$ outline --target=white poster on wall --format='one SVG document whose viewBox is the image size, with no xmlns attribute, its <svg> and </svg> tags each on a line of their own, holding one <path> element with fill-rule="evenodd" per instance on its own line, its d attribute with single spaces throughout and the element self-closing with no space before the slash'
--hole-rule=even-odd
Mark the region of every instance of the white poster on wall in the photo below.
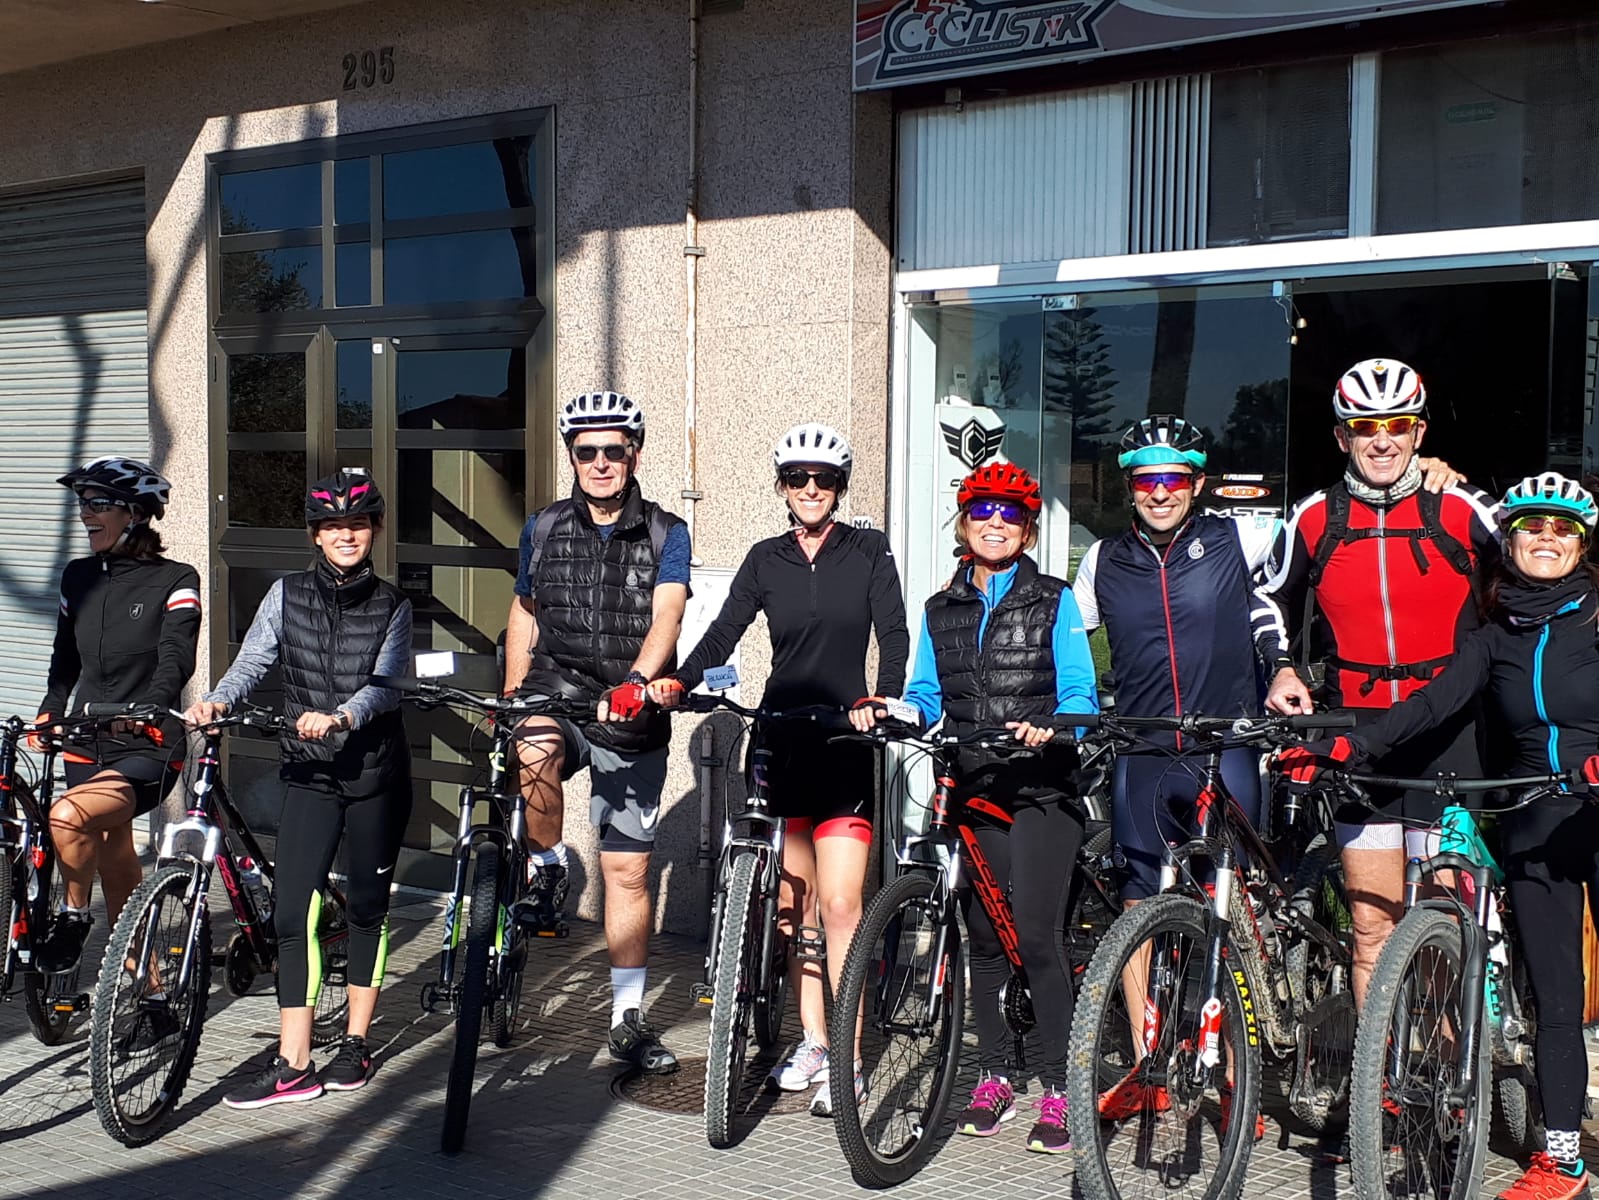
<svg viewBox="0 0 1599 1200">
<path fill-rule="evenodd" d="M 677 656 L 679 663 L 696 647 L 711 623 L 719 613 L 729 593 L 735 570 L 731 568 L 697 566 L 692 569 L 691 594 L 687 603 L 677 646 Z M 724 693 L 732 700 L 741 704 L 740 687 L 735 687 Z M 736 646 L 727 664 L 739 668 L 739 651 Z M 698 690 L 705 691 L 703 684 Z"/>
</svg>

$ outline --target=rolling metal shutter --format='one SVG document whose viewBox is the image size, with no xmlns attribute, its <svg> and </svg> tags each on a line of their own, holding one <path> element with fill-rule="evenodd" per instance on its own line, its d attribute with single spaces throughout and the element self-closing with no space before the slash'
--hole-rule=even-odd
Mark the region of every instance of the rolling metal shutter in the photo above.
<svg viewBox="0 0 1599 1200">
<path fill-rule="evenodd" d="M 60 571 L 68 559 L 87 551 L 68 493 L 54 483 L 72 465 L 105 453 L 148 455 L 146 215 L 142 180 L 120 179 L 23 192 L 0 192 L 0 457 L 0 642 L 7 650 L 5 671 L 0 672 L 0 714 L 32 715 L 43 694 L 58 604 Z"/>
</svg>

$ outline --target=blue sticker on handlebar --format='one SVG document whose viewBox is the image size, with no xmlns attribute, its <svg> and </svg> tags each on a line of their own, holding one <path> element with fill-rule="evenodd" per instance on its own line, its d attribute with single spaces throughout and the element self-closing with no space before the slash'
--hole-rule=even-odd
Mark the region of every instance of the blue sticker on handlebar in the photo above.
<svg viewBox="0 0 1599 1200">
<path fill-rule="evenodd" d="M 704 685 L 708 691 L 721 691 L 730 689 L 738 685 L 739 679 L 737 668 L 730 665 L 726 665 L 709 669 L 705 673 L 703 679 Z"/>
</svg>

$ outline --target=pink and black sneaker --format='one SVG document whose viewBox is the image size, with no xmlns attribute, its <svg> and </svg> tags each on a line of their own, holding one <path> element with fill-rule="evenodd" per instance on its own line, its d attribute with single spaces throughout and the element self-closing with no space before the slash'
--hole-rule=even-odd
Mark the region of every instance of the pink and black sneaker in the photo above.
<svg viewBox="0 0 1599 1200">
<path fill-rule="evenodd" d="M 311 1100 L 321 1096 L 324 1091 L 314 1064 L 309 1062 L 304 1068 L 294 1069 L 280 1056 L 275 1056 L 269 1065 L 243 1085 L 224 1096 L 224 1103 L 230 1107 L 240 1109 L 253 1109 L 281 1103 Z"/>
<path fill-rule="evenodd" d="M 1005 1079 L 985 1074 L 975 1088 L 968 1104 L 956 1120 L 956 1132 L 970 1136 L 986 1137 L 998 1133 L 1001 1125 L 1015 1116 L 1015 1102 L 1013 1089 Z"/>
</svg>

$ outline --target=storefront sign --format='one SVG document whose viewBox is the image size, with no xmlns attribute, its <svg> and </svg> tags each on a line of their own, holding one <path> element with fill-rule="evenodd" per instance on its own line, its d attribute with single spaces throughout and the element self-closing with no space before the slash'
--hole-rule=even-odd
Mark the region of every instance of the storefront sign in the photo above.
<svg viewBox="0 0 1599 1200">
<path fill-rule="evenodd" d="M 1485 0 L 1203 0 L 856 0 L 854 79 L 858 90 L 1072 61 L 1403 14 L 1482 4 Z"/>
</svg>

